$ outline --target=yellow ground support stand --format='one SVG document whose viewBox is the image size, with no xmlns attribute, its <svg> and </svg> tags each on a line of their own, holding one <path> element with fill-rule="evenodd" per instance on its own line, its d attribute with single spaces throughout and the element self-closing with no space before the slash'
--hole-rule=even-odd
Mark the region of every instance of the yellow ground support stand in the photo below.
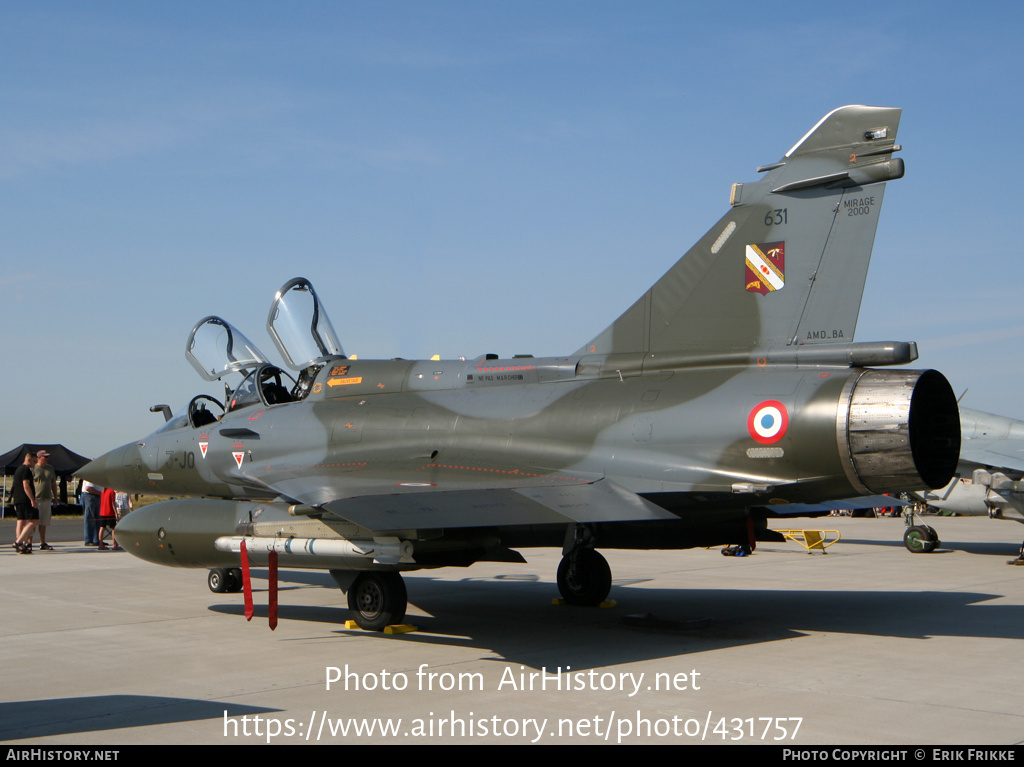
<svg viewBox="0 0 1024 767">
<path fill-rule="evenodd" d="M 820 550 L 823 554 L 827 553 L 826 549 L 841 540 L 841 533 L 837 530 L 774 530 L 789 540 L 795 541 L 805 547 L 809 555 L 815 550 Z M 835 540 L 827 540 L 830 534 L 835 534 Z"/>
</svg>

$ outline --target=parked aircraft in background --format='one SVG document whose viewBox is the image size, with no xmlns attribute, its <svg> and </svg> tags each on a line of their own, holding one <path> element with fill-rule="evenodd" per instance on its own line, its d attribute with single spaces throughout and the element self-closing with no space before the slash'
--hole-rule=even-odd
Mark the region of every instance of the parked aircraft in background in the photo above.
<svg viewBox="0 0 1024 767">
<path fill-rule="evenodd" d="M 916 493 L 930 507 L 962 515 L 985 516 L 1024 523 L 1024 422 L 967 408 L 960 408 L 962 440 L 959 465 L 956 474 L 943 488 Z"/>
</svg>

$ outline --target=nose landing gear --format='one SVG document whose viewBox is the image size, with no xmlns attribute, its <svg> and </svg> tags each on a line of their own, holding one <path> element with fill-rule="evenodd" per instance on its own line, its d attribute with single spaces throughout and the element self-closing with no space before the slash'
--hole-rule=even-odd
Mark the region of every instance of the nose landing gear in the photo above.
<svg viewBox="0 0 1024 767">
<path fill-rule="evenodd" d="M 213 593 L 239 593 L 242 589 L 242 574 L 240 568 L 216 568 L 210 570 L 208 574 L 208 586 Z"/>
</svg>

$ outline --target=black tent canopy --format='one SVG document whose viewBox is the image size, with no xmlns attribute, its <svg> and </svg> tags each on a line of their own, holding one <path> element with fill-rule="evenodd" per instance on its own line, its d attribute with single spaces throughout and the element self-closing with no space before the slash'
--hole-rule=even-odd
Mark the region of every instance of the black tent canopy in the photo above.
<svg viewBox="0 0 1024 767">
<path fill-rule="evenodd" d="M 3 486 L 4 497 L 7 498 L 7 477 L 13 475 L 19 465 L 23 463 L 26 452 L 44 450 L 50 453 L 50 464 L 54 469 L 59 479 L 61 502 L 67 504 L 67 480 L 91 460 L 72 451 L 60 444 L 32 444 L 26 443 L 0 456 L 0 467 L 2 467 L 4 477 Z M 4 516 L 0 511 L 0 517 Z"/>
<path fill-rule="evenodd" d="M 30 444 L 26 443 L 0 456 L 0 465 L 5 476 L 10 476 L 24 460 L 25 453 L 29 451 L 46 450 L 50 455 L 49 463 L 54 469 L 58 476 L 71 476 L 91 460 L 72 451 L 60 444 Z"/>
</svg>

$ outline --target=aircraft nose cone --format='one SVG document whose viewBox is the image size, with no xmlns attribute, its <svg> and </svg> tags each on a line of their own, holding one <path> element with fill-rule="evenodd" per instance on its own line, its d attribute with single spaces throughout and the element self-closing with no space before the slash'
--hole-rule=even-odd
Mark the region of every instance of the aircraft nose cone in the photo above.
<svg viewBox="0 0 1024 767">
<path fill-rule="evenodd" d="M 110 480 L 113 475 L 111 469 L 115 466 L 120 470 L 123 465 L 123 454 L 126 447 L 122 446 L 103 455 L 89 463 L 80 470 L 79 474 L 89 481 L 104 487 L 112 487 L 113 483 Z"/>
<path fill-rule="evenodd" d="M 90 462 L 79 471 L 79 475 L 91 482 L 105 488 L 113 488 L 120 491 L 131 492 L 140 492 L 145 488 L 136 488 L 136 480 L 139 474 L 138 460 L 139 456 L 138 448 L 133 444 L 126 444 L 111 451 Z"/>
</svg>

